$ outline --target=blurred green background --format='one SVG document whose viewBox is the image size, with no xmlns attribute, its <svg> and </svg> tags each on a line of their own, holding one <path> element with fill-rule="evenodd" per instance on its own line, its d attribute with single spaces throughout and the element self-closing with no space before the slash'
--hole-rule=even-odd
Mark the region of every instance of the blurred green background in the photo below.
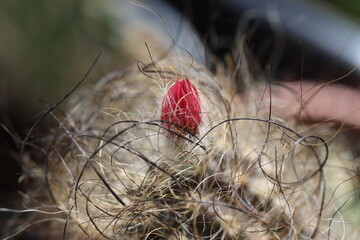
<svg viewBox="0 0 360 240">
<path fill-rule="evenodd" d="M 88 82 L 94 81 L 109 71 L 120 68 L 128 63 L 128 59 L 119 47 L 122 37 L 118 34 L 122 24 L 114 14 L 114 9 L 119 9 L 118 15 L 122 14 L 119 1 L 75 0 L 64 0 L 60 1 L 50 0 L 0 0 L 0 123 L 4 124 L 9 131 L 22 139 L 29 128 L 46 108 L 43 102 L 54 103 L 68 92 L 83 76 L 99 53 L 102 52 L 101 58 L 89 76 Z M 2 197 L 0 201 L 0 206 L 8 202 L 7 197 L 11 198 L 21 169 L 16 163 L 16 144 L 4 129 L 0 127 L 0 159 L 1 163 L 0 186 Z M 360 1 L 352 0 L 343 1 L 339 0 L 327 0 L 332 4 L 336 5 L 356 18 L 360 18 Z M 9 191 L 9 194 L 2 194 Z"/>
<path fill-rule="evenodd" d="M 356 0 L 324 0 L 324 2 L 327 2 L 333 5 L 340 10 L 350 15 L 355 18 L 360 19 L 360 1 Z"/>
<path fill-rule="evenodd" d="M 109 42 L 115 31 L 115 27 L 110 16 L 106 14 L 106 8 L 102 1 L 80 0 L 75 1 L 69 0 L 58 1 L 40 0 L 25 1 L 17 0 L 1 0 L 0 5 L 0 75 L 2 98 L 7 97 L 11 107 L 16 106 L 18 114 L 26 114 L 32 108 L 38 109 L 38 98 L 53 102 L 79 80 L 100 51 L 104 51 L 95 73 L 100 70 L 104 72 L 116 67 L 116 62 L 121 61 L 117 50 L 110 46 Z M 110 57 L 113 61 L 107 61 Z"/>
</svg>

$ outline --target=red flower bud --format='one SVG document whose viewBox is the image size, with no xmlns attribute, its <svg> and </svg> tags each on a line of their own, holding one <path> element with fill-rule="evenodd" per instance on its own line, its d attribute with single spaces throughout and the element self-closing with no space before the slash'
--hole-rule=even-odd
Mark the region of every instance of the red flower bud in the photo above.
<svg viewBox="0 0 360 240">
<path fill-rule="evenodd" d="M 199 125 L 201 121 L 201 109 L 199 95 L 197 90 L 194 85 L 192 85 L 188 79 L 183 79 L 185 80 L 178 81 L 170 87 L 168 91 L 165 95 L 161 107 L 161 120 L 171 123 L 163 123 L 163 127 L 164 126 L 176 132 L 179 132 L 184 134 L 186 133 L 185 129 L 189 132 L 193 134 L 198 134 L 199 130 Z M 175 126 L 175 124 L 179 126 Z"/>
</svg>

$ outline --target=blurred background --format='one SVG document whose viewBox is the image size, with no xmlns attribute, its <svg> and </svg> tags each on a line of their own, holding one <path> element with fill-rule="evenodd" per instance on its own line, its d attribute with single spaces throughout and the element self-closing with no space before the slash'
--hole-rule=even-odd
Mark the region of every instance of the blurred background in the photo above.
<svg viewBox="0 0 360 240">
<path fill-rule="evenodd" d="M 101 56 L 87 79 L 86 84 L 95 81 L 108 72 L 115 70 L 136 62 L 125 53 L 122 43 L 128 33 L 120 31 L 125 27 L 125 20 L 131 13 L 125 5 L 125 1 L 67 0 L 60 1 L 50 0 L 0 0 L 0 121 L 1 125 L 0 130 L 0 207 L 14 207 L 19 206 L 17 200 L 20 199 L 17 193 L 19 189 L 17 182 L 21 172 L 18 162 L 18 151 L 20 142 L 14 139 L 22 140 L 28 130 L 47 108 L 49 104 L 54 104 L 75 86 L 89 69 L 97 55 L 101 52 Z M 221 59 L 230 51 L 228 43 L 233 43 L 239 16 L 217 7 L 220 1 L 173 1 L 166 1 L 181 12 L 193 22 L 200 34 L 200 39 Z M 314 61 L 300 61 L 299 52 L 308 50 L 297 47 L 295 52 L 285 51 L 282 56 L 274 75 L 280 78 L 284 77 L 297 78 L 304 75 L 308 77 L 319 78 L 316 74 L 321 58 Z M 358 25 L 360 16 L 360 1 L 354 0 L 343 1 L 339 0 L 327 0 L 326 10 L 329 6 L 331 10 Z M 268 63 L 269 54 L 273 51 L 264 50 L 264 46 L 274 47 L 265 40 L 269 39 L 266 25 L 260 33 L 252 32 L 252 42 L 248 45 L 254 49 L 254 57 L 263 67 Z M 333 74 L 328 79 L 350 71 L 354 67 L 346 63 L 344 68 Z M 309 49 L 309 56 L 318 56 L 315 46 Z M 359 83 L 350 79 L 349 83 L 355 85 Z M 310 69 L 305 69 L 308 64 Z"/>
</svg>

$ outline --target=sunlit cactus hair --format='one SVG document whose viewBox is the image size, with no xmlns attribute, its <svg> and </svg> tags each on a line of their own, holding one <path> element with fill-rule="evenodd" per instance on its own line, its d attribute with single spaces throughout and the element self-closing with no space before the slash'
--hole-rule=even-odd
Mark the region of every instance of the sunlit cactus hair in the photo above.
<svg viewBox="0 0 360 240">
<path fill-rule="evenodd" d="M 151 63 L 139 63 L 133 67 L 109 73 L 92 86 L 81 88 L 70 99 L 64 115 L 52 111 L 48 113 L 57 125 L 47 133 L 46 143 L 39 148 L 45 163 L 24 156 L 23 179 L 31 179 L 32 183 L 25 195 L 24 204 L 32 214 L 29 222 L 13 229 L 8 238 L 20 235 L 26 231 L 37 231 L 46 239 L 268 239 L 355 239 L 359 231 L 358 218 L 354 211 L 360 206 L 352 199 L 357 199 L 358 187 L 357 161 L 342 143 L 342 136 L 327 125 L 310 126 L 299 122 L 295 119 L 282 119 L 269 113 L 265 99 L 272 87 L 261 81 L 253 81 L 248 70 L 243 45 L 236 46 L 237 56 L 244 56 L 230 67 L 219 64 L 216 75 L 195 61 L 190 53 L 174 43 L 165 56 L 148 46 Z M 184 114 L 187 120 L 178 115 Z M 173 97 L 180 90 L 179 96 Z"/>
</svg>

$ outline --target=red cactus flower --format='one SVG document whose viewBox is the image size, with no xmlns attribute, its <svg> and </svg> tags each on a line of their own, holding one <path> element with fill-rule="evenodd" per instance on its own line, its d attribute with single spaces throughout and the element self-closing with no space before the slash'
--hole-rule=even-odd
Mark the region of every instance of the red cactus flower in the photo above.
<svg viewBox="0 0 360 240">
<path fill-rule="evenodd" d="M 188 79 L 184 79 L 173 84 L 165 95 L 162 102 L 161 111 L 161 120 L 166 121 L 163 125 L 173 131 L 178 132 L 185 134 L 187 131 L 193 134 L 198 134 L 199 130 L 199 125 L 201 121 L 201 108 L 199 96 L 198 92 L 194 85 L 192 85 Z"/>
</svg>

